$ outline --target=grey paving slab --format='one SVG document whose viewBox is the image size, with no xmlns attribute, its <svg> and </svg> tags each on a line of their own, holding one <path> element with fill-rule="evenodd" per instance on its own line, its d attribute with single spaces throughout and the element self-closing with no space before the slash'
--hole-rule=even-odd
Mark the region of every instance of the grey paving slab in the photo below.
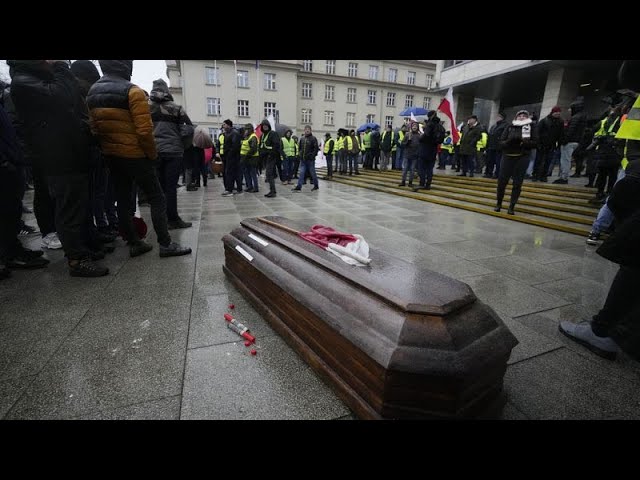
<svg viewBox="0 0 640 480">
<path fill-rule="evenodd" d="M 234 288 L 230 282 L 226 278 L 222 269 L 222 264 L 216 264 L 212 263 L 199 266 L 195 274 L 194 281 L 193 296 L 208 296 L 220 294 L 228 292 L 230 288 Z"/>
<path fill-rule="evenodd" d="M 486 275 L 468 277 L 463 280 L 473 289 L 477 297 L 495 309 L 513 317 L 529 314 L 566 305 L 571 303 L 559 297 L 547 293 L 506 276 L 494 273 Z"/>
<path fill-rule="evenodd" d="M 511 403 L 507 402 L 504 407 L 501 415 L 499 420 L 528 420 L 529 418 Z"/>
<path fill-rule="evenodd" d="M 429 226 L 425 226 L 421 228 L 408 231 L 401 231 L 402 234 L 423 242 L 427 244 L 447 243 L 463 241 L 465 240 L 460 234 L 448 232 L 442 229 L 437 230 L 433 229 Z"/>
<path fill-rule="evenodd" d="M 559 250 L 544 247 L 540 245 L 534 245 L 522 243 L 513 244 L 510 252 L 512 255 L 524 258 L 542 264 L 549 264 L 562 261 L 576 260 L 565 253 L 563 249 Z"/>
<path fill-rule="evenodd" d="M 522 323 L 509 317 L 504 314 L 497 312 L 505 324 L 517 339 L 519 343 L 512 351 L 508 364 L 512 364 L 564 347 L 563 343 L 556 339 L 544 335 L 528 327 Z"/>
<path fill-rule="evenodd" d="M 181 395 L 175 396 L 112 409 L 99 410 L 85 414 L 74 418 L 80 420 L 179 420 Z"/>
<path fill-rule="evenodd" d="M 498 248 L 479 242 L 472 240 L 465 241 L 448 243 L 441 243 L 436 246 L 443 251 L 469 260 L 473 260 L 496 257 L 501 257 L 510 255 L 509 249 L 505 248 Z"/>
<path fill-rule="evenodd" d="M 597 309 L 601 308 L 606 298 L 610 286 L 598 282 L 580 277 L 574 277 L 569 279 L 547 282 L 536 285 L 536 288 L 565 299 L 570 302 L 583 305 Z"/>
<path fill-rule="evenodd" d="M 225 343 L 244 341 L 238 335 L 227 327 L 227 323 L 224 318 L 224 313 L 231 313 L 240 323 L 244 324 L 258 340 L 276 334 L 263 318 L 259 315 L 248 301 L 241 295 L 239 291 L 234 288 L 227 293 L 209 296 L 195 296 L 192 302 L 188 348 L 197 348 Z M 234 310 L 229 308 L 230 304 L 235 306 Z"/>
<path fill-rule="evenodd" d="M 504 386 L 509 400 L 523 413 L 532 419 L 573 419 L 577 420 L 590 419 L 640 419 L 640 383 L 612 376 L 596 364 L 564 348 L 509 366 L 506 372 Z"/>
<path fill-rule="evenodd" d="M 12 406 L 15 403 L 26 388 L 33 380 L 35 376 L 28 376 L 8 380 L 0 381 L 0 419 L 2 419 Z"/>
<path fill-rule="evenodd" d="M 462 281 L 467 277 L 472 276 L 485 275 L 493 272 L 489 269 L 470 261 L 447 255 L 444 259 L 437 256 L 425 257 L 419 260 L 414 261 L 414 265 L 437 272 Z M 451 258 L 450 261 L 445 259 Z"/>
<path fill-rule="evenodd" d="M 241 342 L 189 350 L 186 367 L 181 419 L 331 419 L 350 414 L 348 410 L 336 396 L 294 352 L 277 336 L 271 336 L 258 343 L 257 356 L 251 356 L 248 350 Z"/>
<path fill-rule="evenodd" d="M 565 269 L 556 267 L 555 264 L 542 265 L 531 261 L 521 257 L 513 256 L 501 257 L 474 260 L 474 262 L 491 270 L 513 278 L 529 285 L 570 278 L 576 276 Z"/>
<path fill-rule="evenodd" d="M 564 269 L 576 276 L 597 282 L 608 286 L 612 283 L 613 279 L 618 272 L 619 266 L 600 257 L 596 259 L 585 257 L 549 264 L 555 268 Z"/>
</svg>

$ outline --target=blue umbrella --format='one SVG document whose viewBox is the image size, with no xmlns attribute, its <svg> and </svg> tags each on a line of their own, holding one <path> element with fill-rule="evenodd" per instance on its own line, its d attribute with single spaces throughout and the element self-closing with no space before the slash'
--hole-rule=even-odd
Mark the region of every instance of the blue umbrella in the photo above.
<svg viewBox="0 0 640 480">
<path fill-rule="evenodd" d="M 380 125 L 374 122 L 368 122 L 358 127 L 357 132 L 358 133 L 364 132 L 367 128 L 375 129 L 376 128 L 380 128 Z"/>
<path fill-rule="evenodd" d="M 408 117 L 412 114 L 415 116 L 423 115 L 427 115 L 429 112 L 428 110 L 421 107 L 410 107 L 400 112 L 399 115 L 404 117 Z"/>
</svg>

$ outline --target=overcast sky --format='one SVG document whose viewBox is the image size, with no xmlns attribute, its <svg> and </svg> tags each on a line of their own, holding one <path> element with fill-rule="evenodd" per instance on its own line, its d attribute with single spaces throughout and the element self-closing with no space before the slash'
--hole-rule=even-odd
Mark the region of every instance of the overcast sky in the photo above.
<svg viewBox="0 0 640 480">
<path fill-rule="evenodd" d="M 134 60 L 132 82 L 138 85 L 148 92 L 152 89 L 152 81 L 161 78 L 168 82 L 168 79 L 166 75 L 166 65 L 164 60 Z M 0 76 L 6 80 L 9 80 L 8 66 L 6 64 L 5 60 L 0 60 Z"/>
</svg>

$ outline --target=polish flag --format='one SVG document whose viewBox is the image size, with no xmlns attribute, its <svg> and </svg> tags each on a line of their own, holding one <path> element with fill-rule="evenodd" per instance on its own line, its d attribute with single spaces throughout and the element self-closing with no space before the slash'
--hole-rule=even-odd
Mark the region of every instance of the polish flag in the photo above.
<svg viewBox="0 0 640 480">
<path fill-rule="evenodd" d="M 454 145 L 458 143 L 460 135 L 455 122 L 453 113 L 454 109 L 454 104 L 453 99 L 452 88 L 450 87 L 446 95 L 442 100 L 440 104 L 437 109 L 442 112 L 448 117 L 450 121 L 452 138 Z"/>
<path fill-rule="evenodd" d="M 305 240 L 318 246 L 334 254 L 350 265 L 365 266 L 369 265 L 371 261 L 369 257 L 369 246 L 362 236 L 357 234 L 349 234 L 337 231 L 330 227 L 319 225 L 313 225 L 310 232 L 298 232 L 298 235 Z"/>
</svg>

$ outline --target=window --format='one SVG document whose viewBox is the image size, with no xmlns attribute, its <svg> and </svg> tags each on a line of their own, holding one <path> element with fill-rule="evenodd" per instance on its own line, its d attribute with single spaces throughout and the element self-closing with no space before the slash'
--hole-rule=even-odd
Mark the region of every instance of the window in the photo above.
<svg viewBox="0 0 640 480">
<path fill-rule="evenodd" d="M 429 90 L 431 87 L 432 89 L 434 76 L 431 74 L 427 74 L 426 77 L 426 86 Z"/>
<path fill-rule="evenodd" d="M 326 63 L 326 73 L 329 74 L 335 74 L 336 60 L 327 60 Z"/>
<path fill-rule="evenodd" d="M 270 73 L 265 73 L 264 76 L 264 89 L 267 90 L 276 90 L 276 74 Z"/>
<path fill-rule="evenodd" d="M 357 77 L 358 69 L 358 65 L 357 63 L 349 62 L 348 69 L 348 76 L 351 77 Z"/>
<path fill-rule="evenodd" d="M 468 60 L 446 60 L 445 59 L 443 68 L 446 68 L 454 66 L 462 63 Z"/>
<path fill-rule="evenodd" d="M 335 86 L 331 85 L 325 85 L 325 100 L 334 101 L 335 99 Z"/>
<path fill-rule="evenodd" d="M 324 114 L 324 125 L 334 125 L 334 111 L 325 111 Z"/>
<path fill-rule="evenodd" d="M 349 127 L 355 127 L 355 121 L 356 113 L 354 112 L 347 112 L 346 121 L 346 126 Z"/>
<path fill-rule="evenodd" d="M 302 114 L 301 119 L 301 123 L 306 124 L 311 124 L 312 122 L 312 109 L 302 109 L 301 112 Z"/>
<path fill-rule="evenodd" d="M 388 71 L 388 82 L 394 83 L 397 82 L 397 76 L 398 70 L 394 68 L 389 68 Z"/>
<path fill-rule="evenodd" d="M 377 91 L 375 90 L 368 90 L 368 104 L 375 105 L 376 103 L 376 99 Z"/>
<path fill-rule="evenodd" d="M 206 84 L 211 85 L 218 85 L 222 84 L 220 82 L 219 67 L 205 67 L 206 79 Z"/>
<path fill-rule="evenodd" d="M 431 97 L 424 97 L 423 108 L 427 109 L 428 110 L 430 109 L 431 99 Z"/>
<path fill-rule="evenodd" d="M 394 117 L 392 116 L 385 116 L 385 127 L 394 125 L 393 124 L 393 121 Z"/>
<path fill-rule="evenodd" d="M 313 61 L 311 60 L 303 60 L 303 70 L 306 71 L 312 71 Z"/>
<path fill-rule="evenodd" d="M 264 117 L 266 118 L 270 115 L 274 116 L 275 119 L 276 115 L 276 103 L 274 102 L 264 102 Z"/>
<path fill-rule="evenodd" d="M 395 107 L 396 105 L 396 93 L 394 92 L 387 92 L 386 106 L 389 107 Z"/>
<path fill-rule="evenodd" d="M 374 65 L 370 65 L 369 68 L 369 79 L 376 80 L 378 80 L 378 70 L 379 70 L 378 66 Z"/>
<path fill-rule="evenodd" d="M 248 88 L 249 86 L 249 72 L 247 71 L 239 70 L 237 74 L 237 86 L 240 88 Z"/>
<path fill-rule="evenodd" d="M 366 121 L 367 123 L 371 123 L 375 122 L 375 114 L 368 114 L 366 117 Z"/>
<path fill-rule="evenodd" d="M 408 94 L 407 93 L 405 100 L 405 108 L 409 108 L 414 106 L 414 95 Z"/>
<path fill-rule="evenodd" d="M 208 127 L 208 129 L 209 133 L 213 140 L 216 137 L 218 130 L 217 128 L 212 127 Z"/>
<path fill-rule="evenodd" d="M 221 103 L 220 98 L 207 97 L 207 115 L 213 115 L 217 116 L 221 115 Z"/>
<path fill-rule="evenodd" d="M 347 95 L 347 103 L 356 103 L 356 95 L 357 89 L 355 88 L 348 88 Z"/>
<path fill-rule="evenodd" d="M 416 72 L 408 71 L 407 78 L 407 84 L 410 85 L 415 85 L 416 81 Z"/>
<path fill-rule="evenodd" d="M 249 101 L 247 100 L 238 100 L 238 116 L 241 117 L 249 117 Z"/>
<path fill-rule="evenodd" d="M 312 83 L 302 83 L 302 98 L 312 98 Z"/>
</svg>

